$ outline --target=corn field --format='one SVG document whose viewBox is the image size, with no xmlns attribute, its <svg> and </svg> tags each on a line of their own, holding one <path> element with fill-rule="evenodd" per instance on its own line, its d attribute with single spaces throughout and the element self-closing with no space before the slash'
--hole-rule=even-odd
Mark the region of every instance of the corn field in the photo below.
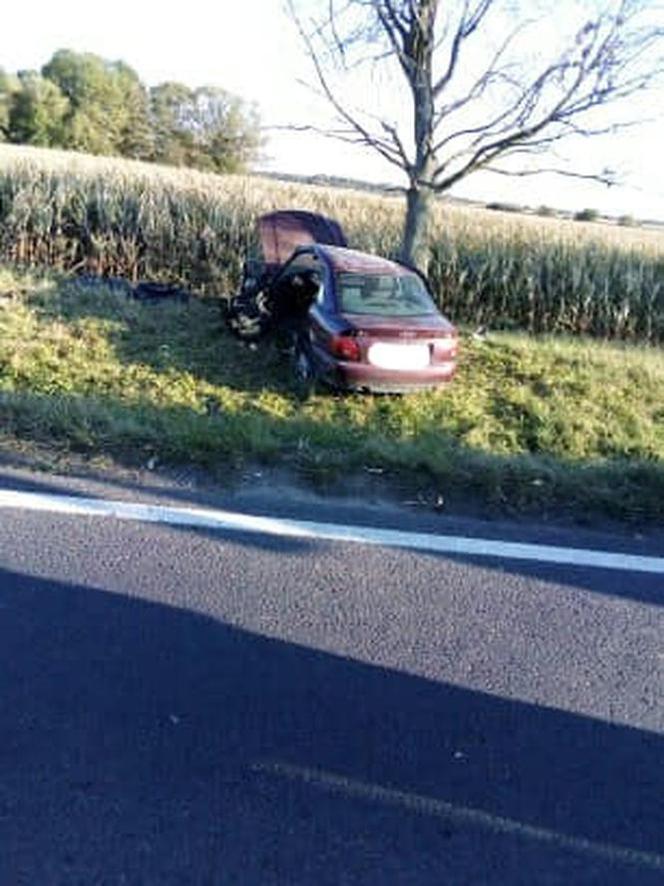
<svg viewBox="0 0 664 886">
<path fill-rule="evenodd" d="M 122 160 L 0 145 L 0 259 L 17 264 L 138 279 L 174 280 L 201 292 L 228 296 L 236 289 L 245 255 L 255 249 L 254 219 L 263 212 L 288 207 L 316 210 L 339 220 L 354 247 L 386 255 L 397 254 L 404 207 L 402 199 L 239 176 L 224 177 Z M 430 283 L 441 306 L 454 322 L 550 333 L 567 333 L 657 343 L 664 342 L 664 231 L 631 229 L 493 212 L 440 203 L 431 230 Z"/>
</svg>

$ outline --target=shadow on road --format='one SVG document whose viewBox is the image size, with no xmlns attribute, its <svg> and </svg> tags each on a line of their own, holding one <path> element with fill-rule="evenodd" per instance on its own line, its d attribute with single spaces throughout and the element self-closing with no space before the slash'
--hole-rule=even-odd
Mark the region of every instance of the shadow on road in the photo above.
<svg viewBox="0 0 664 886">
<path fill-rule="evenodd" d="M 0 845 L 0 883 L 15 884 L 396 884 L 629 884 L 661 883 L 664 875 L 662 736 L 437 683 L 251 634 L 190 612 L 85 587 L 64 584 L 0 571 Z"/>
</svg>

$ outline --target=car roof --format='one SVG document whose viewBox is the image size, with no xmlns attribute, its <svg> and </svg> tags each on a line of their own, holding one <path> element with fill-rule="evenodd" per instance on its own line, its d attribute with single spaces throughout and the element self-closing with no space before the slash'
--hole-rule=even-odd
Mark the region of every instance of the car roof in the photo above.
<svg viewBox="0 0 664 886">
<path fill-rule="evenodd" d="M 400 276 L 404 276 L 414 273 L 411 269 L 397 262 L 378 256 L 356 250 L 334 246 L 315 244 L 316 251 L 323 255 L 334 272 Z"/>
</svg>

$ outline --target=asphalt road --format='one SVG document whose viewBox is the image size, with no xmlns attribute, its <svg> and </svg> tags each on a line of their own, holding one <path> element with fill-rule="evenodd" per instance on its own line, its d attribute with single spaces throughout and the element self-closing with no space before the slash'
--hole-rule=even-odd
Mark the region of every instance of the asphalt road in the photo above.
<svg viewBox="0 0 664 886">
<path fill-rule="evenodd" d="M 40 514 L 14 509 L 0 512 L 0 885 L 197 884 L 641 884 L 664 884 L 664 577 L 506 560 L 451 557 L 346 544 L 138 524 L 106 518 Z M 483 524 L 313 503 L 272 496 L 238 504 L 247 510 L 390 525 L 487 534 Z M 655 554 L 660 542 L 504 525 L 493 527 L 492 535 Z M 90 493 L 91 485 L 1 471 L 1 488 Z M 184 502 L 183 490 L 93 489 L 128 500 Z"/>
</svg>

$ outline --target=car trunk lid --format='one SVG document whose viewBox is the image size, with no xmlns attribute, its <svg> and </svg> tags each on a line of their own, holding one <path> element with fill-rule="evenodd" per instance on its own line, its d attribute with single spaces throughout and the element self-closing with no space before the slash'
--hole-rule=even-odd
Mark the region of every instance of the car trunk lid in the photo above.
<svg viewBox="0 0 664 886">
<path fill-rule="evenodd" d="M 405 317 L 390 317 L 375 315 L 343 314 L 343 318 L 358 335 L 374 339 L 408 342 L 414 340 L 454 337 L 455 329 L 452 324 L 443 317 L 436 314 Z"/>
</svg>

